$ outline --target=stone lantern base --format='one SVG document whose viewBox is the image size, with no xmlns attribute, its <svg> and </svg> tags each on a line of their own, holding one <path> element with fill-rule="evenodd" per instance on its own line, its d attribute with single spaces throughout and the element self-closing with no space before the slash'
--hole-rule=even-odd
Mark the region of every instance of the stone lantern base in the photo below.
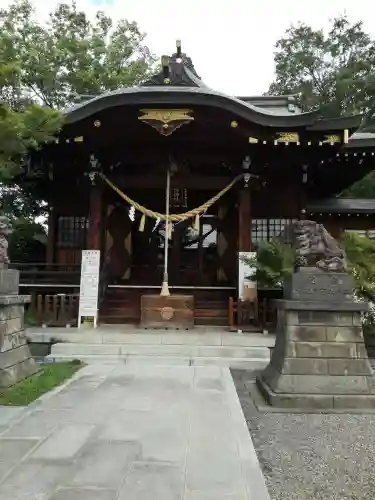
<svg viewBox="0 0 375 500">
<path fill-rule="evenodd" d="M 369 309 L 367 304 L 354 301 L 352 297 L 353 281 L 351 276 L 345 273 L 330 273 L 308 268 L 294 274 L 285 288 L 288 299 L 276 301 L 278 324 L 276 342 L 270 363 L 257 379 L 258 388 L 268 404 L 276 407 L 296 409 L 375 409 L 375 380 L 364 343 L 361 321 L 361 314 Z"/>
</svg>

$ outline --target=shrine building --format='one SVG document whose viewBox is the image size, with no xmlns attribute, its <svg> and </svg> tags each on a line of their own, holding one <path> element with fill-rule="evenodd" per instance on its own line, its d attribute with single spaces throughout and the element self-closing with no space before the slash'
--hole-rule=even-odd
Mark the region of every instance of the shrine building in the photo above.
<svg viewBox="0 0 375 500">
<path fill-rule="evenodd" d="M 229 96 L 207 87 L 178 41 L 176 52 L 170 57 L 162 57 L 162 70 L 140 86 L 123 88 L 83 100 L 64 112 L 65 122 L 57 141 L 31 154 L 28 173 L 37 187 L 39 196 L 49 203 L 47 258 L 45 263 L 33 264 L 12 263 L 21 270 L 22 290 L 38 297 L 40 311 L 44 310 L 42 322 L 55 325 L 57 320 L 48 321 L 46 298 L 57 305 L 57 296 L 76 297 L 79 292 L 81 253 L 83 249 L 100 250 L 99 321 L 103 323 L 138 323 L 140 319 L 140 297 L 144 294 L 159 294 L 163 279 L 165 232 L 168 237 L 168 285 L 172 294 L 186 294 L 194 296 L 194 319 L 196 324 L 228 325 L 228 298 L 238 299 L 238 252 L 256 251 L 258 242 L 276 237 L 289 221 L 306 218 L 322 222 L 333 236 L 338 237 L 343 230 L 375 231 L 375 204 L 370 201 L 337 198 L 338 194 L 374 168 L 375 135 L 357 132 L 362 120 L 361 115 L 321 119 L 318 111 L 302 112 L 298 105 L 298 96 Z M 169 225 L 159 215 L 166 216 L 166 187 L 169 174 Z M 185 219 L 171 215 L 194 213 Z"/>
</svg>

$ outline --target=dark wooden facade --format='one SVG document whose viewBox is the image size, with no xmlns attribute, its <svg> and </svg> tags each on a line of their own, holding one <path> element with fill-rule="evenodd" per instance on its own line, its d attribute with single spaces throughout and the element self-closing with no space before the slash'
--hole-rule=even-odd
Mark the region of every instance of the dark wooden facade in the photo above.
<svg viewBox="0 0 375 500">
<path fill-rule="evenodd" d="M 139 229 L 141 215 L 137 213 L 134 223 L 129 217 L 129 205 L 96 174 L 102 172 L 121 190 L 139 203 L 154 211 L 165 212 L 166 168 L 174 167 L 171 185 L 171 213 L 181 213 L 201 205 L 241 174 L 242 178 L 200 218 L 199 235 L 190 236 L 191 220 L 175 224 L 169 252 L 169 284 L 180 289 L 212 290 L 212 299 L 221 310 L 227 298 L 221 292 L 236 296 L 238 251 L 252 251 L 258 241 L 277 235 L 288 221 L 310 216 L 324 223 L 335 236 L 346 227 L 375 228 L 374 215 L 366 213 L 355 215 L 340 213 L 333 207 L 331 211 L 319 210 L 321 200 L 331 197 L 372 169 L 374 147 L 371 141 L 363 145 L 353 136 L 361 121 L 361 116 L 324 120 L 319 119 L 317 113 L 301 113 L 291 105 L 292 98 L 233 98 L 208 89 L 197 75 L 190 59 L 178 50 L 159 74 L 141 87 L 120 89 L 82 102 L 66 112 L 66 123 L 57 142 L 32 155 L 32 168 L 39 170 L 38 188 L 50 207 L 47 259 L 49 265 L 79 266 L 82 248 L 100 249 L 102 257 L 102 271 L 111 286 L 144 289 L 161 286 L 163 266 L 163 232 L 154 229 L 155 221 L 147 217 L 143 232 Z M 169 119 L 184 110 L 192 119 L 183 123 Z M 146 110 L 153 116 L 152 122 L 142 120 Z M 163 134 L 167 128 L 181 125 L 168 135 Z"/>
</svg>

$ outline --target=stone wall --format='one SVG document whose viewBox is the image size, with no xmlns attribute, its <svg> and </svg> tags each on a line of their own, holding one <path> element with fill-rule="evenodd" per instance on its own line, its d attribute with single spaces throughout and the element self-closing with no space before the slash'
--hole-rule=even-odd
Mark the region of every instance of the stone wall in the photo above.
<svg viewBox="0 0 375 500">
<path fill-rule="evenodd" d="M 13 270 L 0 270 L 0 284 L 4 284 L 5 294 L 0 288 L 0 387 L 8 387 L 37 372 L 39 368 L 31 354 L 26 338 L 24 328 L 24 305 L 30 301 L 30 296 L 18 295 L 18 272 Z"/>
</svg>

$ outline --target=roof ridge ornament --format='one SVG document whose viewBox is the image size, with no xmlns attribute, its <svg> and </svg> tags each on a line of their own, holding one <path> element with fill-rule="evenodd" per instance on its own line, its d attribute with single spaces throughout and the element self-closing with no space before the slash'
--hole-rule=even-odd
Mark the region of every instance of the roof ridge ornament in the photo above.
<svg viewBox="0 0 375 500">
<path fill-rule="evenodd" d="M 163 55 L 161 58 L 161 71 L 157 74 L 153 75 L 149 80 L 142 84 L 142 86 L 155 86 L 166 85 L 192 87 L 205 87 L 205 86 L 198 75 L 191 59 L 187 54 L 182 52 L 182 47 L 181 40 L 176 40 L 176 51 L 171 56 Z"/>
</svg>

